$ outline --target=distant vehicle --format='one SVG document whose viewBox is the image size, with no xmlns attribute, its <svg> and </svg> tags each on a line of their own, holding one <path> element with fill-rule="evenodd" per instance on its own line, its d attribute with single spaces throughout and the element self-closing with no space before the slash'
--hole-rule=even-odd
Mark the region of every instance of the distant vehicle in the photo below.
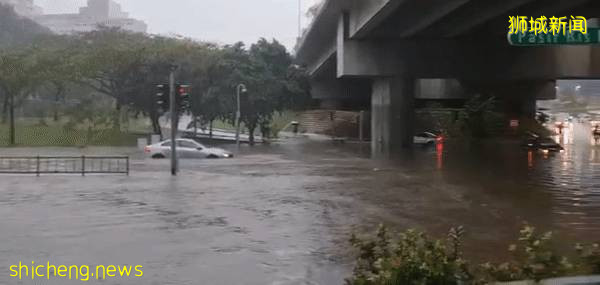
<svg viewBox="0 0 600 285">
<path fill-rule="evenodd" d="M 528 137 L 526 139 L 523 146 L 529 149 L 534 149 L 546 152 L 561 152 L 565 149 L 558 143 L 552 139 L 547 137 L 542 137 L 537 134 L 533 133 L 528 133 Z"/>
<path fill-rule="evenodd" d="M 441 135 L 437 135 L 431 132 L 424 132 L 418 134 L 414 136 L 414 144 L 426 145 L 438 143 L 443 141 L 443 137 Z"/>
<path fill-rule="evenodd" d="M 207 147 L 191 139 L 176 139 L 177 147 L 176 149 L 178 157 L 185 158 L 208 158 L 212 159 L 221 158 L 232 158 L 233 154 L 223 149 Z M 152 158 L 158 159 L 170 157 L 171 153 L 171 140 L 168 140 L 144 147 L 144 152 Z"/>
</svg>

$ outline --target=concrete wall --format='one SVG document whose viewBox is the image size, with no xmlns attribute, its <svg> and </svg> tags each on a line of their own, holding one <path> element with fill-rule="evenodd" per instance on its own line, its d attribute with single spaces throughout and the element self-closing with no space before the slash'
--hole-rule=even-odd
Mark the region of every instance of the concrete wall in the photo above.
<svg viewBox="0 0 600 285">
<path fill-rule="evenodd" d="M 313 98 L 318 100 L 321 102 L 320 107 L 325 109 L 350 110 L 364 110 L 367 108 L 361 107 L 366 105 L 371 93 L 371 80 L 359 79 L 311 79 L 311 94 Z"/>
</svg>

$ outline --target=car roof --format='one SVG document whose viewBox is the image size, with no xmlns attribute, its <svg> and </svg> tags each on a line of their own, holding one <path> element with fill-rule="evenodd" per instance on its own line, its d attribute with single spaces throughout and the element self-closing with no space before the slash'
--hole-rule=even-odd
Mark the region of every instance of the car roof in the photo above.
<svg viewBox="0 0 600 285">
<path fill-rule="evenodd" d="M 204 145 L 192 139 L 178 138 L 174 141 L 183 141 L 190 142 L 200 145 Z M 165 140 L 158 143 L 160 145 L 161 145 L 165 143 L 171 142 L 171 140 L 169 139 L 167 140 Z"/>
<path fill-rule="evenodd" d="M 436 137 L 437 135 L 435 133 L 431 132 L 425 132 L 421 133 L 424 134 Z"/>
</svg>

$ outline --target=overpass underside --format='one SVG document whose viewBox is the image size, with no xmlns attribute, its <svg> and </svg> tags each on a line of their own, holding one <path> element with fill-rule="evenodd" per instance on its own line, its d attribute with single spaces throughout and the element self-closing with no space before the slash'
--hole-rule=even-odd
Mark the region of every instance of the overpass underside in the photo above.
<svg viewBox="0 0 600 285">
<path fill-rule="evenodd" d="M 314 98 L 320 100 L 326 108 L 342 107 L 372 109 L 372 145 L 375 153 L 385 153 L 412 145 L 415 100 L 430 99 L 464 98 L 474 94 L 492 95 L 512 103 L 508 104 L 512 113 L 532 117 L 535 113 L 535 100 L 540 99 L 553 99 L 555 95 L 555 80 L 569 78 L 600 78 L 600 49 L 590 46 L 531 47 L 514 47 L 509 45 L 507 39 L 508 17 L 519 15 L 534 16 L 583 16 L 589 19 L 600 15 L 600 1 L 588 0 L 430 0 L 328 0 L 300 43 L 297 52 L 299 62 L 307 66 L 311 78 Z"/>
</svg>

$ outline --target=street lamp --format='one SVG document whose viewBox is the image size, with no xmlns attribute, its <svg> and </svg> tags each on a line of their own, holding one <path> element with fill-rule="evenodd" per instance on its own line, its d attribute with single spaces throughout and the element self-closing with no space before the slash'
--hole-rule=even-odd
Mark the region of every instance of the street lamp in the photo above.
<svg viewBox="0 0 600 285">
<path fill-rule="evenodd" d="M 240 125 L 241 115 L 240 98 L 240 94 L 243 93 L 247 92 L 247 87 L 243 84 L 239 84 L 236 89 L 237 98 L 237 102 L 236 123 L 236 143 L 238 150 L 240 146 Z"/>
</svg>

